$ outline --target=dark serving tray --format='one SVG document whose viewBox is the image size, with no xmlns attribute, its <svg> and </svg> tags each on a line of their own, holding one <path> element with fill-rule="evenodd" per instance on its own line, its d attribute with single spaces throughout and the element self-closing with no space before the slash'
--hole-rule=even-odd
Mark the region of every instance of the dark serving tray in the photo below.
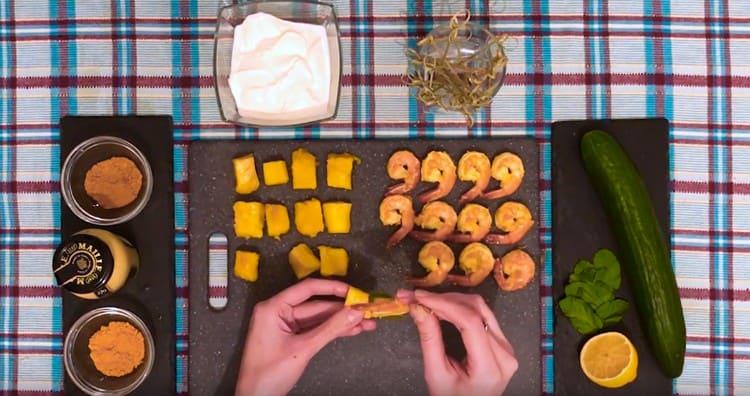
<svg viewBox="0 0 750 396">
<path fill-rule="evenodd" d="M 669 212 L 669 194 L 670 190 L 668 153 L 669 145 L 669 125 L 666 119 L 625 119 L 621 120 L 577 121 L 566 121 L 554 123 L 552 127 L 553 278 L 553 291 L 555 320 L 554 341 L 555 393 L 559 395 L 583 396 L 588 395 L 659 395 L 672 394 L 672 380 L 661 372 L 652 354 L 639 324 L 633 298 L 624 272 L 622 285 L 616 295 L 632 303 L 622 322 L 610 329 L 624 333 L 635 345 L 639 358 L 638 378 L 632 383 L 620 389 L 608 389 L 597 386 L 586 378 L 579 364 L 579 351 L 588 338 L 577 333 L 556 305 L 564 293 L 564 287 L 575 263 L 582 258 L 591 258 L 599 248 L 608 248 L 618 253 L 617 247 L 602 206 L 584 170 L 580 154 L 580 139 L 585 132 L 594 129 L 600 129 L 612 134 L 628 153 L 644 179 L 664 233 L 668 241 L 670 221 Z"/>
<path fill-rule="evenodd" d="M 166 395 L 175 393 L 175 294 L 174 237 L 173 160 L 172 118 L 167 116 L 66 116 L 61 119 L 60 160 L 61 165 L 72 149 L 84 140 L 101 135 L 115 136 L 127 140 L 136 146 L 149 161 L 153 174 L 153 190 L 149 203 L 140 214 L 128 222 L 114 226 L 97 226 L 86 223 L 73 214 L 65 203 L 61 201 L 62 231 L 63 240 L 81 229 L 92 227 L 106 229 L 124 237 L 136 247 L 140 256 L 140 268 L 122 289 L 110 297 L 93 301 L 81 299 L 66 292 L 62 292 L 63 306 L 63 330 L 66 335 L 68 329 L 83 313 L 102 306 L 116 306 L 132 311 L 143 319 L 153 334 L 156 348 L 154 365 L 149 377 L 131 394 L 138 395 Z M 83 395 L 66 374 L 64 387 L 66 395 Z"/>
<path fill-rule="evenodd" d="M 515 152 L 524 159 L 526 174 L 522 187 L 511 197 L 487 203 L 492 213 L 505 200 L 516 200 L 525 203 L 538 220 L 538 142 L 527 138 L 492 139 L 374 140 L 196 142 L 191 145 L 189 158 L 190 184 L 189 228 L 190 232 L 189 373 L 190 394 L 199 395 L 221 395 L 233 393 L 249 318 L 254 305 L 296 282 L 287 260 L 288 250 L 302 240 L 313 247 L 321 244 L 345 247 L 350 255 L 350 270 L 344 281 L 366 290 L 394 293 L 398 287 L 406 287 L 404 276 L 425 273 L 416 260 L 421 243 L 408 238 L 393 250 L 385 249 L 386 240 L 396 229 L 380 225 L 377 209 L 387 187 L 395 182 L 386 177 L 385 164 L 395 150 L 406 148 L 422 158 L 432 149 L 448 150 L 455 162 L 469 148 L 485 152 L 491 157 L 503 151 Z M 291 394 L 309 395 L 382 394 L 395 395 L 426 394 L 418 335 L 410 318 L 379 321 L 377 331 L 333 342 L 314 358 Z M 321 200 L 345 200 L 353 203 L 351 233 L 346 235 L 321 234 L 313 239 L 301 237 L 294 229 L 278 241 L 265 237 L 259 241 L 234 238 L 232 205 L 237 199 L 285 203 L 293 219 L 293 202 L 315 196 Z M 492 277 L 473 289 L 442 287 L 440 291 L 456 290 L 479 293 L 494 311 L 519 360 L 519 369 L 509 385 L 507 395 L 531 395 L 541 393 L 539 270 L 536 279 L 523 290 L 511 293 L 500 292 Z M 262 162 L 282 158 L 289 164 L 292 151 L 300 146 L 316 154 L 318 162 L 318 190 L 294 191 L 291 186 L 263 187 L 251 195 L 235 195 L 231 158 L 254 152 L 259 176 Z M 227 307 L 219 312 L 208 305 L 208 237 L 217 231 L 229 237 L 229 278 Z M 326 155 L 332 152 L 350 152 L 363 160 L 354 170 L 352 192 L 326 187 Z M 240 246 L 259 251 L 261 255 L 258 281 L 251 284 L 234 277 L 231 270 L 235 249 Z M 520 243 L 537 261 L 541 261 L 538 238 L 538 227 L 534 227 Z M 459 357 L 463 353 L 458 332 L 451 326 L 444 326 L 448 351 Z M 471 186 L 459 181 L 446 201 L 456 207 L 459 195 Z M 491 246 L 496 257 L 503 254 L 513 246 Z M 434 186 L 422 183 L 411 196 Z M 460 246 L 453 243 L 454 252 L 458 255 Z"/>
</svg>

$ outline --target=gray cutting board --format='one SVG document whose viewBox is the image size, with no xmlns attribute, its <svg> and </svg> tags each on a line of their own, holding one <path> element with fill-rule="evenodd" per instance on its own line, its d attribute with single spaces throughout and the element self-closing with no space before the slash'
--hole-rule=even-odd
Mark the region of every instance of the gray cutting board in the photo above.
<svg viewBox="0 0 750 396">
<path fill-rule="evenodd" d="M 190 145 L 189 163 L 190 179 L 189 218 L 190 255 L 189 375 L 190 393 L 196 395 L 229 394 L 233 392 L 250 314 L 254 304 L 295 283 L 295 278 L 287 262 L 287 252 L 301 240 L 312 246 L 323 244 L 345 247 L 350 255 L 350 272 L 344 281 L 365 290 L 393 293 L 400 287 L 405 287 L 404 276 L 424 274 L 416 259 L 421 243 L 408 239 L 392 250 L 385 249 L 386 240 L 395 229 L 383 227 L 378 220 L 378 207 L 386 187 L 394 183 L 386 176 L 385 165 L 390 153 L 407 147 L 421 158 L 432 149 L 447 150 L 457 162 L 461 154 L 470 149 L 483 151 L 491 157 L 503 151 L 514 151 L 524 159 L 527 174 L 522 186 L 510 199 L 525 203 L 538 220 L 538 148 L 536 140 L 524 138 L 505 139 L 399 140 L 248 141 L 244 142 L 196 142 Z M 401 319 L 379 321 L 377 331 L 355 337 L 335 341 L 315 357 L 294 389 L 292 394 L 348 394 L 364 391 L 368 394 L 426 394 L 421 353 L 417 332 L 409 317 Z M 232 205 L 235 200 L 251 200 L 284 202 L 289 210 L 293 225 L 293 203 L 313 196 L 322 200 L 345 200 L 353 203 L 352 232 L 347 235 L 320 234 L 314 239 L 304 238 L 293 230 L 279 241 L 266 237 L 261 240 L 243 240 L 234 237 Z M 508 395 L 541 394 L 539 275 L 534 282 L 520 292 L 501 293 L 491 277 L 478 287 L 463 291 L 480 293 L 493 309 L 514 348 L 519 361 L 519 369 L 507 390 Z M 301 146 L 316 154 L 318 161 L 318 190 L 293 191 L 290 185 L 261 188 L 249 197 L 234 194 L 234 180 L 231 158 L 253 152 L 260 175 L 262 162 L 282 158 L 290 165 L 291 151 Z M 208 272 L 207 251 L 209 235 L 220 231 L 229 237 L 229 267 L 228 304 L 224 310 L 216 311 L 208 305 Z M 354 168 L 353 191 L 328 189 L 325 179 L 325 158 L 329 152 L 348 152 L 359 156 L 363 162 Z M 230 275 L 235 250 L 239 245 L 261 252 L 260 279 L 252 285 Z M 458 333 L 452 326 L 445 325 L 444 330 L 449 352 L 461 359 L 463 352 Z M 537 262 L 541 262 L 537 226 L 520 242 Z M 456 206 L 461 193 L 471 186 L 459 181 L 446 201 Z M 491 247 L 495 255 L 501 255 L 513 247 L 507 246 Z M 492 214 L 503 200 L 488 203 Z M 413 194 L 433 187 L 421 183 Z M 455 254 L 460 253 L 460 245 L 454 245 Z M 442 291 L 458 289 L 443 286 Z"/>
<path fill-rule="evenodd" d="M 583 167 L 580 154 L 580 139 L 585 132 L 594 129 L 601 129 L 613 135 L 623 147 L 643 177 L 665 236 L 669 242 L 669 162 L 668 158 L 669 140 L 669 125 L 666 119 L 624 119 L 620 120 L 590 120 L 557 122 L 552 126 L 553 212 L 553 297 L 555 301 L 554 359 L 555 363 L 555 394 L 560 395 L 582 396 L 591 395 L 659 395 L 672 394 L 672 380 L 661 372 L 652 354 L 640 326 L 626 275 L 623 270 L 623 283 L 616 295 L 630 302 L 630 308 L 621 323 L 608 330 L 620 331 L 631 339 L 639 354 L 639 369 L 636 381 L 620 389 L 605 389 L 594 384 L 586 378 L 578 363 L 579 351 L 588 338 L 577 333 L 557 306 L 557 302 L 564 295 L 564 286 L 577 260 L 592 257 L 599 248 L 609 248 L 619 255 L 606 215 Z"/>
</svg>

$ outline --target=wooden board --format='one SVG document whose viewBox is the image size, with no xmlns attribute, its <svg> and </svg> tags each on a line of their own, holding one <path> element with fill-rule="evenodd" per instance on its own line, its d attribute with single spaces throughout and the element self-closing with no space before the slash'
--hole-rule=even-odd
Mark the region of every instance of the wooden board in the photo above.
<svg viewBox="0 0 750 396">
<path fill-rule="evenodd" d="M 127 140 L 138 148 L 149 161 L 153 175 L 153 190 L 148 204 L 140 214 L 128 222 L 114 226 L 93 226 L 81 220 L 72 213 L 65 203 L 61 201 L 62 235 L 63 241 L 74 233 L 86 228 L 93 227 L 109 230 L 125 238 L 135 246 L 140 255 L 140 266 L 138 271 L 121 290 L 109 297 L 96 301 L 83 300 L 66 292 L 62 292 L 63 308 L 63 329 L 65 335 L 73 323 L 86 312 L 102 306 L 114 306 L 129 310 L 141 317 L 153 333 L 156 348 L 154 366 L 148 377 L 132 394 L 137 395 L 163 395 L 175 393 L 175 298 L 173 164 L 172 118 L 168 116 L 131 116 L 117 117 L 105 116 L 79 117 L 67 116 L 61 119 L 61 140 L 60 165 L 75 146 L 87 139 L 101 135 L 115 136 Z M 66 375 L 64 390 L 67 395 L 84 395 Z"/>
<path fill-rule="evenodd" d="M 296 281 L 287 261 L 287 252 L 301 240 L 315 247 L 322 244 L 345 247 L 351 256 L 350 274 L 343 280 L 362 289 L 392 293 L 404 286 L 404 276 L 424 274 L 416 259 L 421 243 L 409 239 L 392 250 L 385 249 L 385 241 L 395 229 L 383 227 L 378 220 L 378 207 L 386 187 L 392 184 L 385 172 L 386 161 L 395 150 L 407 148 L 421 158 L 433 149 L 447 150 L 456 162 L 462 153 L 470 149 L 483 151 L 491 157 L 503 151 L 513 151 L 523 157 L 526 167 L 526 177 L 520 190 L 510 198 L 526 204 L 538 219 L 538 147 L 534 139 L 517 138 L 513 139 L 431 140 L 200 142 L 191 144 L 189 161 L 190 179 L 189 229 L 190 233 L 190 320 L 189 325 L 190 393 L 199 395 L 230 394 L 234 388 L 250 313 L 256 302 L 270 297 Z M 348 394 L 365 391 L 369 394 L 426 394 L 421 353 L 416 329 L 409 318 L 394 320 L 381 320 L 375 332 L 335 341 L 315 357 L 292 393 L 297 394 Z M 313 196 L 322 200 L 345 200 L 353 203 L 352 232 L 347 235 L 322 234 L 313 239 L 303 238 L 294 231 L 278 241 L 268 238 L 247 241 L 234 238 L 232 206 L 235 199 L 284 202 L 293 217 L 293 203 Z M 480 286 L 467 291 L 481 294 L 494 311 L 519 358 L 520 368 L 510 384 L 508 394 L 537 394 L 541 393 L 540 334 L 540 299 L 538 278 L 525 289 L 514 293 L 501 293 L 493 279 L 489 278 Z M 291 186 L 263 187 L 249 197 L 234 194 L 234 176 L 230 159 L 250 152 L 254 153 L 260 174 L 261 162 L 282 158 L 290 165 L 291 152 L 301 146 L 315 154 L 318 160 L 318 190 L 294 191 Z M 209 235 L 220 231 L 229 237 L 229 266 L 233 262 L 235 249 L 240 245 L 261 252 L 260 279 L 251 285 L 230 275 L 227 307 L 219 312 L 208 306 L 208 276 L 207 251 Z M 353 192 L 326 188 L 325 171 L 326 154 L 332 152 L 348 152 L 359 156 L 363 162 L 354 169 Z M 458 332 L 447 325 L 445 335 L 449 352 L 460 357 L 463 352 Z M 521 243 L 539 263 L 538 228 L 534 228 Z M 458 196 L 471 186 L 460 181 L 446 201 L 457 207 Z M 503 255 L 511 246 L 492 247 L 495 255 Z M 489 203 L 492 213 L 505 200 Z M 422 184 L 416 189 L 420 192 L 433 187 Z M 461 246 L 453 245 L 457 256 Z M 442 286 L 443 291 L 459 289 Z"/>
<path fill-rule="evenodd" d="M 554 355 L 555 379 L 555 393 L 559 395 L 634 395 L 638 394 L 661 395 L 672 393 L 672 381 L 661 372 L 649 348 L 639 323 L 632 296 L 625 273 L 622 274 L 624 281 L 616 295 L 632 303 L 622 323 L 611 328 L 628 336 L 636 347 L 639 354 L 638 380 L 620 389 L 607 390 L 592 383 L 584 375 L 578 362 L 580 348 L 588 338 L 578 334 L 557 306 L 559 299 L 563 297 L 565 284 L 576 262 L 582 258 L 591 258 L 599 248 L 608 248 L 618 253 L 617 246 L 600 202 L 584 170 L 580 155 L 580 139 L 585 132 L 594 129 L 601 129 L 613 135 L 627 152 L 644 178 L 665 236 L 669 235 L 670 218 L 669 213 L 669 125 L 666 119 L 636 119 L 632 120 L 592 121 L 566 121 L 553 124 L 552 134 L 553 262 L 553 295 L 555 303 Z"/>
</svg>

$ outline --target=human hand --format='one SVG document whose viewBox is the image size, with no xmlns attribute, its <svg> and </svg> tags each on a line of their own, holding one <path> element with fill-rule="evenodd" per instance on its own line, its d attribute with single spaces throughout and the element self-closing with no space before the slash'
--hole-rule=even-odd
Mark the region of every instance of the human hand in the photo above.
<svg viewBox="0 0 750 396">
<path fill-rule="evenodd" d="M 346 283 L 331 280 L 307 279 L 288 288 L 269 299 L 255 305 L 249 326 L 236 388 L 236 395 L 286 395 L 299 379 L 311 358 L 327 344 L 337 338 L 356 335 L 364 331 L 375 330 L 375 322 L 371 320 L 364 320 L 361 312 L 344 307 L 343 302 L 329 301 L 308 301 L 312 296 L 323 295 L 345 297 L 349 287 Z"/>
<path fill-rule="evenodd" d="M 479 295 L 455 293 L 435 294 L 423 290 L 409 291 L 402 290 L 397 293 L 399 298 L 412 301 L 410 313 L 417 327 L 422 347 L 426 381 L 429 393 L 434 396 L 453 395 L 498 395 L 503 393 L 518 366 L 512 347 L 503 333 L 493 313 Z M 467 354 L 464 362 L 458 362 L 446 355 L 439 320 L 444 320 L 453 324 L 460 332 Z"/>
</svg>

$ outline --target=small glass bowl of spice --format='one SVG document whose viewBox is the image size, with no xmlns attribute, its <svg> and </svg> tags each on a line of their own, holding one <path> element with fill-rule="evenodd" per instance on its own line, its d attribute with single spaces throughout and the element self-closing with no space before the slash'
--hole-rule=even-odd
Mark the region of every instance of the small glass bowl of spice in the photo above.
<svg viewBox="0 0 750 396">
<path fill-rule="evenodd" d="M 64 343 L 64 357 L 65 369 L 74 384 L 89 395 L 123 395 L 133 392 L 149 375 L 154 363 L 155 343 L 148 327 L 135 313 L 116 307 L 102 307 L 87 312 L 77 320 L 69 330 Z"/>
<path fill-rule="evenodd" d="M 61 190 L 64 201 L 77 216 L 86 222 L 98 225 L 111 225 L 123 223 L 135 217 L 145 208 L 151 195 L 153 179 L 150 165 L 142 152 L 126 140 L 110 136 L 99 136 L 85 141 L 74 148 L 63 164 L 61 175 Z"/>
</svg>

